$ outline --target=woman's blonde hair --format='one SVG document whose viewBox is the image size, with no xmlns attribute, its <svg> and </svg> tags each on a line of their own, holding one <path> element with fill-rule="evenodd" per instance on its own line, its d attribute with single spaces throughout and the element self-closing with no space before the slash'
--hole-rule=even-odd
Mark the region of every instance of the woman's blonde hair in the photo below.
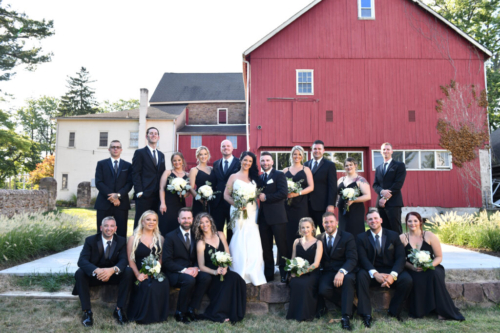
<svg viewBox="0 0 500 333">
<path fill-rule="evenodd" d="M 303 217 L 305 218 L 300 219 L 298 227 L 298 233 L 300 236 L 304 236 L 304 235 L 301 231 L 301 227 L 302 223 L 306 223 L 306 222 L 311 224 L 312 228 L 312 235 L 315 236 L 316 236 L 316 227 L 312 218 L 308 217 Z"/>
<path fill-rule="evenodd" d="M 211 230 L 214 235 L 217 234 L 217 229 L 215 225 L 214 221 L 211 215 L 205 212 L 202 212 L 197 215 L 193 224 L 193 229 L 195 234 L 195 238 L 198 242 L 198 240 L 202 240 L 204 236 L 203 232 L 200 227 L 202 218 L 206 217 L 210 222 L 211 224 Z"/>
<path fill-rule="evenodd" d="M 211 157 L 209 149 L 205 146 L 199 146 L 196 151 L 195 156 L 196 154 L 197 164 L 199 164 L 200 163 L 199 158 L 199 154 L 200 154 L 202 150 L 206 150 L 208 154 L 208 158 L 207 162 L 209 161 Z"/>
<path fill-rule="evenodd" d="M 130 259 L 135 262 L 135 252 L 140 242 L 141 237 L 143 233 L 144 228 L 143 223 L 147 216 L 151 215 L 155 215 L 157 219 L 157 224 L 153 232 L 153 236 L 152 243 L 155 250 L 155 254 L 161 258 L 162 248 L 161 240 L 161 236 L 158 225 L 158 217 L 157 213 L 152 210 L 146 210 L 142 215 L 136 228 L 133 233 L 133 247 L 130 255 Z"/>
<path fill-rule="evenodd" d="M 300 146 L 295 146 L 291 149 L 290 158 L 290 165 L 293 165 L 293 155 L 296 150 L 298 150 L 301 154 L 302 158 L 301 163 L 302 164 L 303 159 L 305 155 L 306 154 L 304 148 Z"/>
</svg>

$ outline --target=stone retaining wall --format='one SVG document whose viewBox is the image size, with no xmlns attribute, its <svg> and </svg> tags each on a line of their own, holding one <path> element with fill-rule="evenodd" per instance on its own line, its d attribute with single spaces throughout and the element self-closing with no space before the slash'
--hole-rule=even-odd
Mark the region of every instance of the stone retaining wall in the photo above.
<svg viewBox="0 0 500 333">
<path fill-rule="evenodd" d="M 43 178 L 40 183 L 40 190 L 6 190 L 0 189 L 0 214 L 10 218 L 16 214 L 25 213 L 37 213 L 55 210 L 55 200 L 57 193 L 57 182 L 52 178 Z"/>
</svg>

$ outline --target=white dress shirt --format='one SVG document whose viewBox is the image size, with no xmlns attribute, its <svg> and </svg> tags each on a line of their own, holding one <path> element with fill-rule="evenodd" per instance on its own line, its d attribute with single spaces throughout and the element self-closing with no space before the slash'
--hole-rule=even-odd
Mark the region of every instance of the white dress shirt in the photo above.
<svg viewBox="0 0 500 333">
<path fill-rule="evenodd" d="M 191 229 L 185 230 L 180 226 L 179 227 L 179 228 L 181 232 L 184 242 L 186 238 L 185 235 L 186 233 L 190 233 L 189 234 L 190 241 L 192 241 L 191 234 Z M 188 268 L 185 268 L 183 269 L 178 273 L 184 273 L 187 269 Z"/>
<path fill-rule="evenodd" d="M 118 163 L 118 167 L 119 167 L 121 159 L 120 158 L 116 159 L 115 160 L 112 156 L 110 159 L 113 167 L 114 169 L 114 161 L 117 161 Z"/>
<path fill-rule="evenodd" d="M 376 243 L 377 241 L 378 240 L 374 236 L 379 235 L 379 241 L 378 239 L 379 245 L 382 250 L 382 229 L 383 231 L 382 227 L 379 232 L 376 235 L 371 229 L 370 231 L 373 238 Z M 374 274 L 377 273 L 378 273 L 378 271 L 374 269 L 368 271 L 371 278 L 374 278 Z M 398 274 L 397 272 L 393 271 L 389 274 L 391 275 L 396 278 L 397 278 Z"/>
<path fill-rule="evenodd" d="M 223 158 L 222 165 L 223 171 L 224 169 L 225 160 L 226 161 L 228 161 L 228 170 L 231 165 L 233 161 L 234 157 L 232 154 L 228 159 Z"/>
<path fill-rule="evenodd" d="M 156 154 L 156 165 L 158 165 L 158 150 L 156 149 L 151 148 L 149 145 L 147 145 L 148 149 L 149 149 L 152 156 L 155 156 Z M 137 197 L 140 198 L 142 196 L 143 192 L 139 192 L 138 194 L 137 192 Z M 153 151 L 156 151 L 155 155 L 153 155 Z"/>
<path fill-rule="evenodd" d="M 104 256 L 106 253 L 107 247 L 112 245 L 113 237 L 113 235 L 110 240 L 106 240 L 101 233 L 101 237 L 103 245 L 103 250 Z M 95 269 L 92 274 L 94 276 L 96 276 Z M 117 266 L 118 272 L 116 273 L 117 275 L 120 271 L 118 267 Z M 109 246 L 107 243 L 109 241 L 111 242 Z M 96 270 L 99 269 L 98 267 Z"/>
</svg>

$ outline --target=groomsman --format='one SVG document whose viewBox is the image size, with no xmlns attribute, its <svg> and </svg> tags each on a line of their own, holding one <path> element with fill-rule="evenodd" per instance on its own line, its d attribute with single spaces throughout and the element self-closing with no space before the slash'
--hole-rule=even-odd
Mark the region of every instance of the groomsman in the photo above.
<svg viewBox="0 0 500 333">
<path fill-rule="evenodd" d="M 179 210 L 178 215 L 179 228 L 171 232 L 166 235 L 163 248 L 162 269 L 166 274 L 172 287 L 180 289 L 178 297 L 177 308 L 174 316 L 177 321 L 185 323 L 198 319 L 194 310 L 199 309 L 202 298 L 210 285 L 212 278 L 208 273 L 202 272 L 198 268 L 196 256 L 196 241 L 191 229 L 193 222 L 193 216 L 190 208 L 184 207 Z"/>
<path fill-rule="evenodd" d="M 398 234 L 402 234 L 401 216 L 403 204 L 403 199 L 401 193 L 401 188 L 403 187 L 406 175 L 406 168 L 404 163 L 395 161 L 392 158 L 393 151 L 390 143 L 387 142 L 381 145 L 381 153 L 384 159 L 384 163 L 377 167 L 373 187 L 379 198 L 376 205 L 379 208 L 380 216 L 384 222 L 386 222 L 385 228 L 397 232 Z"/>
<path fill-rule="evenodd" d="M 265 267 L 264 272 L 267 282 L 274 281 L 274 269 L 275 265 L 273 253 L 273 235 L 280 257 L 278 259 L 281 278 L 281 282 L 286 283 L 285 261 L 283 257 L 290 258 L 287 251 L 286 232 L 287 216 L 285 208 L 285 203 L 288 193 L 287 181 L 283 172 L 273 169 L 273 164 L 272 155 L 267 152 L 261 152 L 260 165 L 264 172 L 259 178 L 258 188 L 263 188 L 262 192 L 259 196 L 260 206 L 258 217 L 259 231 L 261 239 Z"/>
<path fill-rule="evenodd" d="M 82 323 L 85 327 L 89 327 L 93 325 L 93 314 L 91 310 L 90 295 L 89 286 L 104 285 L 119 285 L 117 304 L 113 314 L 119 323 L 123 324 L 127 322 L 126 312 L 125 308 L 128 294 L 135 279 L 134 273 L 131 268 L 127 267 L 128 263 L 126 243 L 126 239 L 115 234 L 117 228 L 116 223 L 113 217 L 106 217 L 102 222 L 100 227 L 101 233 L 87 237 L 80 255 L 78 262 L 78 269 L 75 274 L 76 283 L 72 294 L 79 296 L 83 313 Z"/>
<path fill-rule="evenodd" d="M 221 142 L 221 151 L 223 158 L 214 162 L 213 167 L 217 180 L 216 191 L 220 191 L 216 196 L 213 203 L 213 208 L 212 215 L 218 231 L 223 231 L 225 223 L 230 222 L 230 205 L 223 198 L 226 185 L 229 177 L 240 170 L 241 165 L 239 159 L 233 156 L 233 146 L 230 140 L 225 140 Z M 232 235 L 232 230 L 228 228 L 227 233 L 227 242 L 230 243 Z"/>
<path fill-rule="evenodd" d="M 99 192 L 94 207 L 97 212 L 97 232 L 100 232 L 101 221 L 108 216 L 114 217 L 116 221 L 118 235 L 126 238 L 127 234 L 128 214 L 130 207 L 129 193 L 133 185 L 131 164 L 120 158 L 122 150 L 122 146 L 119 140 L 112 140 L 108 149 L 112 158 L 110 158 L 98 161 L 95 174 L 95 185 Z"/>
<path fill-rule="evenodd" d="M 338 229 L 338 222 L 334 214 L 330 212 L 323 213 L 323 226 L 326 231 L 316 237 L 322 242 L 324 251 L 321 262 L 321 275 L 319 283 L 319 308 L 321 312 L 325 312 L 326 308 L 324 304 L 324 298 L 332 302 L 336 301 L 334 295 L 335 291 L 341 290 L 341 308 L 342 314 L 341 325 L 343 329 L 351 330 L 350 318 L 353 316 L 353 307 L 357 267 L 358 256 L 357 255 L 356 243 L 353 235 L 347 232 Z"/>
<path fill-rule="evenodd" d="M 395 289 L 395 293 L 390 303 L 388 315 L 396 318 L 402 322 L 400 315 L 404 303 L 411 291 L 413 284 L 412 279 L 408 272 L 404 271 L 405 263 L 405 250 L 398 233 L 381 227 L 382 221 L 379 212 L 375 209 L 371 209 L 366 216 L 370 230 L 357 236 L 357 247 L 360 269 L 357 274 L 357 285 L 358 307 L 357 312 L 363 318 L 363 322 L 366 327 L 370 327 L 372 323 L 372 311 L 369 290 L 370 286 L 377 286 Z"/>
<path fill-rule="evenodd" d="M 136 211 L 134 225 L 134 229 L 137 227 L 139 219 L 145 211 L 149 210 L 158 211 L 159 205 L 159 185 L 161 177 L 165 169 L 165 161 L 164 154 L 156 149 L 159 138 L 159 133 L 158 129 L 154 127 L 147 128 L 146 138 L 148 142 L 147 146 L 141 149 L 137 149 L 134 154 L 132 162 L 132 175 L 135 195 L 136 197 Z"/>
<path fill-rule="evenodd" d="M 307 161 L 304 165 L 309 167 L 313 173 L 314 185 L 314 191 L 309 194 L 309 212 L 314 221 L 315 225 L 320 227 L 321 232 L 325 232 L 322 222 L 322 217 L 325 212 L 329 212 L 334 213 L 337 195 L 337 174 L 335 164 L 330 160 L 323 158 L 324 150 L 324 143 L 320 140 L 316 140 L 312 146 L 313 159 Z"/>
</svg>

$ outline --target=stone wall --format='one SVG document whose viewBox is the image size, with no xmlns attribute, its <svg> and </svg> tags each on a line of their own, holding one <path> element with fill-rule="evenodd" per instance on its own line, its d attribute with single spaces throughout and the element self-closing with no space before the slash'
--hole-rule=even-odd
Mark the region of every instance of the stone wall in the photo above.
<svg viewBox="0 0 500 333">
<path fill-rule="evenodd" d="M 79 208 L 90 208 L 91 206 L 90 202 L 91 200 L 91 186 L 90 182 L 82 182 L 78 184 L 77 193 L 77 201 L 76 206 Z"/>
<path fill-rule="evenodd" d="M 16 214 L 25 213 L 39 213 L 54 210 L 57 193 L 57 183 L 55 179 L 51 178 L 43 178 L 40 183 L 40 190 L 0 190 L 0 214 L 10 218 Z"/>
<path fill-rule="evenodd" d="M 245 124 L 245 103 L 215 103 L 205 104 L 202 103 L 198 104 L 189 104 L 187 108 L 188 110 L 188 125 L 217 125 L 217 108 L 228 108 L 228 124 Z"/>
</svg>

